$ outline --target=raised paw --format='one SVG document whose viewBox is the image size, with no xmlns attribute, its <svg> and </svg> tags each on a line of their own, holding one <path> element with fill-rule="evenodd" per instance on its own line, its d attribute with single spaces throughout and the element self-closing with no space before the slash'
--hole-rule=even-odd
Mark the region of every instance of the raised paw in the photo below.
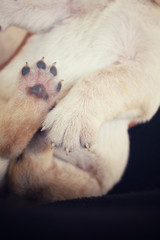
<svg viewBox="0 0 160 240">
<path fill-rule="evenodd" d="M 57 75 L 57 70 L 55 66 L 55 63 L 51 66 L 48 67 L 44 61 L 44 57 L 35 64 L 35 66 L 30 67 L 28 63 L 22 68 L 20 76 L 19 89 L 25 93 L 26 95 L 38 100 L 42 100 L 48 102 L 48 105 L 53 105 L 54 101 L 62 86 L 62 81 L 59 81 Z"/>
<path fill-rule="evenodd" d="M 13 95 L 10 99 L 6 104 L 4 113 L 1 119 L 4 127 L 0 128 L 5 131 L 1 131 L 1 142 L 4 142 L 0 146 L 0 154 L 6 158 L 11 159 L 17 158 L 23 151 L 41 126 L 42 123 L 49 111 L 54 105 L 57 95 L 61 88 L 61 81 L 58 80 L 57 74 L 57 70 L 54 63 L 50 68 L 45 63 L 43 58 L 42 60 L 38 61 L 34 66 L 30 67 L 28 63 L 21 69 L 20 75 L 14 90 Z"/>
</svg>

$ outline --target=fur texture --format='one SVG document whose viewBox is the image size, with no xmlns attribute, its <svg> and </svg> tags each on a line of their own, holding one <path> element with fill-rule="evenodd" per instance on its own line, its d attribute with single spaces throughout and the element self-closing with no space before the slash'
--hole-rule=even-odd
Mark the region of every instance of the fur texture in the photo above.
<svg viewBox="0 0 160 240">
<path fill-rule="evenodd" d="M 9 182 L 12 189 L 19 194 L 33 196 L 41 201 L 50 201 L 102 195 L 108 192 L 121 178 L 126 166 L 129 152 L 128 125 L 132 122 L 140 123 L 150 120 L 159 107 L 160 101 L 160 7 L 160 1 L 138 0 L 93 0 L 82 1 L 74 0 L 46 0 L 18 1 L 2 0 L 0 19 L 1 31 L 12 24 L 26 29 L 33 33 L 17 56 L 0 72 L 1 90 L 0 96 L 2 100 L 1 107 L 0 127 L 1 131 L 0 142 L 0 153 L 3 158 L 11 158 L 8 172 Z M 20 96 L 17 91 L 25 85 L 19 76 L 20 68 L 27 60 L 31 66 L 44 55 L 46 60 L 50 66 L 55 60 L 58 71 L 58 79 L 64 79 L 63 86 L 59 94 L 53 94 L 56 99 L 56 107 L 47 114 L 51 104 L 40 98 L 34 97 L 24 91 Z M 49 91 L 50 87 L 44 84 L 50 73 L 46 72 L 44 77 L 40 77 L 42 85 Z M 42 122 L 42 131 L 35 134 Z M 24 100 L 26 104 L 24 111 Z M 21 157 L 16 159 L 20 153 Z M 8 161 L 4 159 L 0 162 Z M 52 89 L 52 93 L 56 90 Z"/>
</svg>

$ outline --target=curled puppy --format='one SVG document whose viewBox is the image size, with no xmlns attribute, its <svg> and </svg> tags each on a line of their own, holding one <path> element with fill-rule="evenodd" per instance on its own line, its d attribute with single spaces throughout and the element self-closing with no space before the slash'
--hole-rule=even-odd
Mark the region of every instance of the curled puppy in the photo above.
<svg viewBox="0 0 160 240">
<path fill-rule="evenodd" d="M 2 1 L 2 14 L 0 18 L 1 31 L 12 24 L 25 28 L 36 33 L 30 37 L 22 50 L 16 57 L 0 74 L 3 90 L 1 94 L 5 106 L 9 106 L 12 111 L 0 110 L 6 111 L 6 115 L 0 123 L 2 133 L 1 144 L 1 156 L 11 158 L 8 174 L 11 188 L 20 195 L 33 196 L 40 201 L 49 201 L 102 195 L 108 192 L 121 178 L 126 167 L 129 151 L 128 125 L 133 122 L 139 123 L 150 120 L 160 106 L 160 66 L 160 12 L 159 1 L 129 0 L 114 1 L 108 0 L 92 1 L 64 0 L 59 1 L 51 0 L 43 1 L 39 0 L 31 1 L 9 1 Z M 23 61 L 28 61 L 32 66 L 42 55 L 51 66 L 53 57 L 56 61 L 59 73 L 58 77 L 65 80 L 62 89 L 56 97 L 57 106 L 47 114 L 48 107 L 43 115 L 38 109 L 38 104 L 22 113 L 30 133 L 29 138 L 22 123 L 17 124 L 18 120 L 16 113 L 20 107 L 13 103 L 19 95 L 14 91 L 18 76 L 19 68 Z M 48 101 L 43 87 L 31 87 L 28 93 L 30 97 L 26 99 L 27 105 L 31 96 L 39 100 L 42 105 Z M 49 76 L 36 74 L 38 81 L 45 81 Z M 9 127 L 3 123 L 6 118 L 11 119 Z M 10 136 L 12 136 L 17 132 L 15 144 Z M 43 118 L 42 129 L 34 135 L 40 126 Z M 25 75 L 21 78 L 32 76 L 32 72 Z M 51 86 L 47 84 L 46 88 L 50 91 Z M 7 141 L 2 139 L 7 135 Z M 55 88 L 60 89 L 60 84 Z M 10 17 L 6 18 L 8 13 Z"/>
</svg>

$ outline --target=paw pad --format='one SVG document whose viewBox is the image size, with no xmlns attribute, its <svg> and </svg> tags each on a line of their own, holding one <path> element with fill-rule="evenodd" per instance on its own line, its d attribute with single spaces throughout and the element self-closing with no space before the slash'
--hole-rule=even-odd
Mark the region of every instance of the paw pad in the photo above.
<svg viewBox="0 0 160 240">
<path fill-rule="evenodd" d="M 50 71 L 53 75 L 54 76 L 58 75 L 57 74 L 57 70 L 55 66 L 53 65 L 50 69 Z"/>
<path fill-rule="evenodd" d="M 44 57 L 39 61 L 37 62 L 37 66 L 40 70 L 41 69 L 45 70 L 46 69 L 46 65 L 44 61 Z"/>
<path fill-rule="evenodd" d="M 30 70 L 30 69 L 27 62 L 26 63 L 26 67 L 25 65 L 22 69 L 22 75 L 25 76 L 28 74 L 29 74 Z"/>
<path fill-rule="evenodd" d="M 49 97 L 47 92 L 46 91 L 45 87 L 41 84 L 38 84 L 34 86 L 29 88 L 29 92 L 30 94 L 34 94 L 35 96 L 39 98 L 43 98 L 45 100 L 49 99 L 47 98 Z"/>
<path fill-rule="evenodd" d="M 21 71 L 22 79 L 24 79 L 23 83 L 25 86 L 26 91 L 27 93 L 40 99 L 47 100 L 52 96 L 52 98 L 56 96 L 61 89 L 62 87 L 62 82 L 63 80 L 57 82 L 57 70 L 55 66 L 56 62 L 55 64 L 54 62 L 52 66 L 47 66 L 45 62 L 44 61 L 44 56 L 42 59 L 37 62 L 35 66 L 31 67 L 29 66 L 27 62 L 26 63 L 26 64 L 22 69 Z"/>
<path fill-rule="evenodd" d="M 56 89 L 58 93 L 61 89 L 62 85 L 61 80 L 57 85 Z"/>
</svg>

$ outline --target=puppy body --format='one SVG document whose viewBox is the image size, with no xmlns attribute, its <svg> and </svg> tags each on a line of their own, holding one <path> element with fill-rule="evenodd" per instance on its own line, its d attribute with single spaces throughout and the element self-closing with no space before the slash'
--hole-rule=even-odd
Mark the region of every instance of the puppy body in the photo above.
<svg viewBox="0 0 160 240">
<path fill-rule="evenodd" d="M 45 15 L 47 11 L 42 12 L 41 1 L 30 1 L 26 7 L 31 8 L 30 15 L 35 22 L 34 26 L 28 18 L 20 21 L 20 17 L 11 19 L 14 23 L 37 33 L 30 38 L 22 50 L 12 62 L 0 73 L 1 85 L 2 90 L 0 94 L 2 99 L 8 104 L 8 98 L 12 103 L 12 97 L 19 74 L 19 66 L 28 61 L 31 65 L 44 55 L 50 65 L 56 60 L 60 79 L 65 79 L 63 87 L 56 100 L 57 106 L 48 114 L 43 123 L 43 127 L 47 132 L 48 138 L 55 147 L 54 154 L 47 144 L 46 148 L 41 147 L 42 136 L 35 136 L 24 152 L 22 161 L 12 160 L 9 171 L 11 185 L 20 194 L 33 194 L 47 201 L 105 194 L 119 181 L 125 169 L 127 163 L 129 148 L 129 143 L 127 130 L 129 122 L 144 122 L 150 120 L 157 110 L 160 103 L 160 97 L 159 93 L 160 87 L 160 30 L 160 14 L 159 1 L 134 1 L 130 0 L 112 1 L 93 1 L 92 8 L 89 1 L 53 1 L 48 1 L 45 6 L 49 6 L 51 2 L 54 6 L 50 8 L 51 16 L 56 11 L 54 18 L 48 17 L 48 21 L 43 25 L 40 17 L 38 25 L 36 19 L 39 13 Z M 7 19 L 1 29 L 11 24 Z M 3 129 L 8 128 L 2 120 L 1 125 Z M 7 9 L 7 1 L 3 2 L 5 9 Z M 32 118 L 32 112 L 26 114 Z M 34 9 L 38 11 L 33 13 Z M 11 128 L 14 129 L 14 123 Z"/>
</svg>

